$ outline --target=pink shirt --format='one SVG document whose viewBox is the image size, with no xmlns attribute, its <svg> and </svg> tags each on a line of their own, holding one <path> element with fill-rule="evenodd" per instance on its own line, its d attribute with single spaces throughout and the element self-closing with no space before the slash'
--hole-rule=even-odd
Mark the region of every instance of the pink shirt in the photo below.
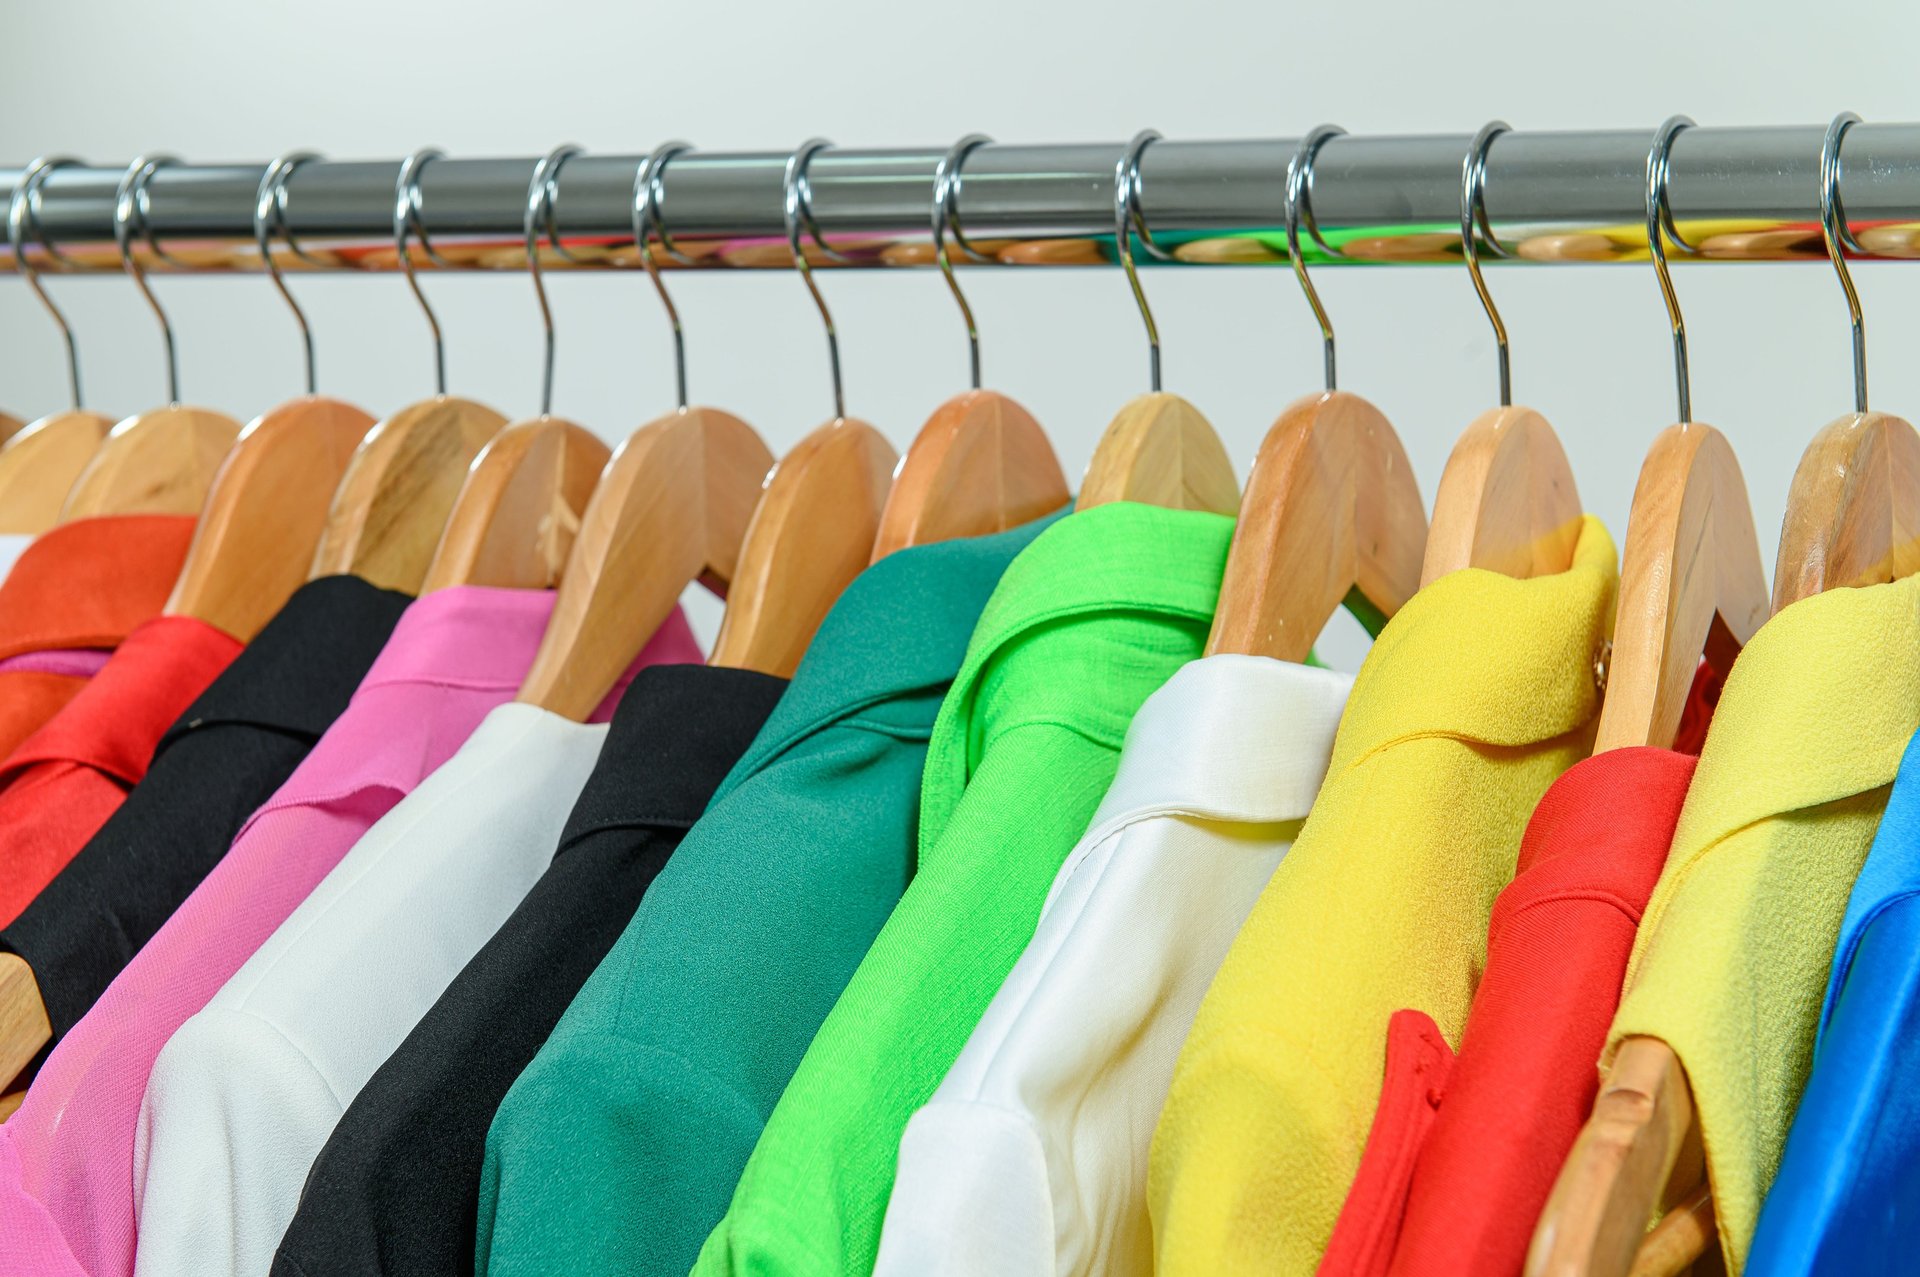
<svg viewBox="0 0 1920 1277">
<path fill-rule="evenodd" d="M 131 1163 L 139 1109 L 153 1061 L 176 1028 L 205 1004 L 374 823 L 455 751 L 489 711 L 511 699 L 531 663 L 553 605 L 553 592 L 455 586 L 413 602 L 344 712 L 270 801 L 249 819 L 225 857 L 144 947 L 46 1060 L 20 1109 L 0 1127 L 0 1275 L 7 1277 L 125 1277 L 132 1269 L 136 1236 Z M 633 665 L 695 663 L 703 658 L 684 617 L 676 608 Z M 623 679 L 592 720 L 605 722 L 627 681 Z"/>
</svg>

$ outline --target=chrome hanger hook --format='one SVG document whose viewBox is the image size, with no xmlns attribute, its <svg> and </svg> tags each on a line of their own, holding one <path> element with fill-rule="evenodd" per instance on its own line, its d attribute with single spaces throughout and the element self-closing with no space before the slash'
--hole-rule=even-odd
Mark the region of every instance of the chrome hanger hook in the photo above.
<svg viewBox="0 0 1920 1277">
<path fill-rule="evenodd" d="M 978 261 L 993 260 L 975 252 L 966 242 L 959 228 L 958 201 L 962 180 L 961 168 L 972 151 L 993 141 L 986 134 L 974 133 L 961 138 L 936 166 L 933 193 L 932 227 L 936 261 L 961 312 L 967 331 L 969 346 L 971 389 L 981 389 L 981 353 L 978 329 L 973 312 L 957 280 L 947 247 L 949 231 L 964 254 Z"/>
<path fill-rule="evenodd" d="M 418 281 L 409 246 L 409 237 L 417 238 L 428 260 L 436 266 L 447 265 L 431 244 L 425 223 L 420 183 L 423 170 L 431 161 L 444 157 L 437 148 L 421 148 L 402 161 L 396 181 L 393 232 L 400 266 L 411 290 L 427 321 L 433 346 L 436 395 L 446 395 L 446 365 L 443 333 L 436 315 Z"/>
<path fill-rule="evenodd" d="M 817 245 L 832 259 L 847 260 L 826 245 L 811 211 L 811 190 L 807 175 L 810 164 L 816 154 L 834 145 L 824 138 L 813 138 L 805 142 L 788 157 L 783 177 L 785 223 L 789 245 L 795 266 L 819 310 L 826 331 L 832 380 L 835 420 L 845 416 L 842 373 L 837 331 L 826 301 L 815 280 L 802 243 L 803 228 L 809 232 Z"/>
<path fill-rule="evenodd" d="M 8 212 L 8 236 L 16 268 L 53 319 L 62 336 L 66 353 L 71 404 L 74 412 L 83 408 L 80 372 L 76 339 L 67 318 L 46 290 L 27 250 L 28 231 L 47 249 L 50 260 L 59 261 L 60 257 L 41 232 L 38 219 L 40 188 L 51 174 L 60 168 L 78 165 L 82 162 L 67 155 L 35 158 L 23 173 L 13 191 Z"/>
<path fill-rule="evenodd" d="M 1850 315 L 1854 381 L 1855 412 L 1868 412 L 1868 390 L 1863 311 L 1845 256 L 1846 251 L 1864 252 L 1850 231 L 1841 201 L 1840 189 L 1842 176 L 1841 150 L 1846 130 L 1862 121 L 1856 113 L 1844 112 L 1831 121 L 1825 134 L 1820 160 L 1820 217 L 1824 242 L 1845 294 Z"/>
<path fill-rule="evenodd" d="M 1500 407 L 1508 407 L 1512 404 L 1510 352 L 1508 332 L 1484 279 L 1479 258 L 1481 238 L 1496 256 L 1506 257 L 1509 253 L 1499 244 L 1486 211 L 1484 199 L 1488 153 L 1494 140 L 1511 129 L 1507 123 L 1497 120 L 1485 125 L 1475 136 L 1462 166 L 1461 211 L 1461 239 L 1464 256 L 1473 285 L 1493 327 L 1497 348 Z"/>
<path fill-rule="evenodd" d="M 308 318 L 288 287 L 272 251 L 272 237 L 276 228 L 285 239 L 288 247 L 297 257 L 311 264 L 315 261 L 300 248 L 287 222 L 287 183 L 298 166 L 321 157 L 314 151 L 294 151 L 280 156 L 267 167 L 257 190 L 253 229 L 263 264 L 277 290 L 290 308 L 300 331 L 305 361 L 306 394 L 317 393 L 317 374 L 315 345 Z"/>
<path fill-rule="evenodd" d="M 1170 256 L 1154 242 L 1142 208 L 1140 163 L 1146 149 L 1163 137 L 1157 130 L 1148 129 L 1136 134 L 1127 145 L 1117 163 L 1115 173 L 1115 199 L 1116 247 L 1147 333 L 1150 359 L 1150 390 L 1157 394 L 1161 389 L 1161 345 L 1157 326 L 1137 273 L 1133 244 L 1135 236 L 1150 255 L 1162 260 L 1171 260 Z"/>
<path fill-rule="evenodd" d="M 544 222 L 556 248 L 563 256 L 568 256 L 560 245 L 552 209 L 556 201 L 558 176 L 566 161 L 581 153 L 582 148 L 572 144 L 562 144 L 551 151 L 537 164 L 529 183 L 523 222 L 528 273 L 535 291 L 544 331 L 544 359 L 539 415 L 543 417 L 550 414 L 555 364 L 555 326 L 544 282 L 539 250 L 539 232 Z"/>
<path fill-rule="evenodd" d="M 1311 193 L 1314 164 L 1319 150 L 1328 140 L 1345 135 L 1346 130 L 1336 125 L 1324 124 L 1308 131 L 1289 163 L 1286 176 L 1285 224 L 1289 258 L 1293 271 L 1314 314 L 1323 338 L 1324 384 L 1327 392 L 1337 389 L 1335 333 L 1329 317 L 1310 278 L 1301 248 L 1300 232 L 1303 222 L 1317 247 L 1333 256 L 1340 256 L 1321 236 L 1311 210 Z"/>
<path fill-rule="evenodd" d="M 663 171 L 674 158 L 691 150 L 690 144 L 682 141 L 672 141 L 661 145 L 642 163 L 636 173 L 633 191 L 632 219 L 634 239 L 643 266 L 650 278 L 669 320 L 673 342 L 677 403 L 681 410 L 688 408 L 688 395 L 684 331 L 678 310 L 663 282 L 652 246 L 653 233 L 658 232 L 662 247 L 678 260 L 687 260 L 673 249 L 661 213 L 664 202 Z"/>
<path fill-rule="evenodd" d="M 1674 220 L 1670 200 L 1670 152 L 1674 138 L 1695 123 L 1689 116 L 1676 115 L 1663 122 L 1656 131 L 1648 157 L 1646 197 L 1648 247 L 1669 315 L 1673 339 L 1679 419 L 1680 424 L 1692 422 L 1688 350 L 1684 321 L 1670 273 L 1665 248 L 1666 241 L 1685 254 L 1692 255 L 1699 251 L 1682 239 Z"/>
<path fill-rule="evenodd" d="M 130 164 L 117 189 L 114 216 L 115 238 L 124 267 L 152 309 L 161 327 L 167 362 L 168 403 L 180 403 L 177 351 L 174 335 L 169 319 L 147 280 L 145 270 L 138 263 L 131 243 L 137 225 L 150 250 L 162 261 L 171 261 L 160 248 L 151 231 L 148 187 L 159 169 L 178 162 L 175 157 L 168 155 L 146 155 L 138 157 Z"/>
</svg>

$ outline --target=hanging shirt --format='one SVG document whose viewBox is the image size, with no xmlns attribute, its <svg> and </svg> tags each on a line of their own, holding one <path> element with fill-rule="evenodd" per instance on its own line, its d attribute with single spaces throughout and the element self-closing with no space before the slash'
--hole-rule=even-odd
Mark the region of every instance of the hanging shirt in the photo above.
<svg viewBox="0 0 1920 1277">
<path fill-rule="evenodd" d="M 1273 875 L 1211 986 L 1182 1052 L 1153 1143 L 1148 1187 L 1158 1270 L 1166 1274 L 1311 1273 L 1320 1259 L 1355 1174 L 1380 1094 L 1389 1017 L 1400 1008 L 1424 1011 L 1453 1042 L 1462 1030 L 1484 954 L 1493 899 L 1513 876 L 1526 820 L 1553 779 L 1588 752 L 1600 698 L 1595 673 L 1613 613 L 1616 553 L 1602 526 L 1584 519 L 1568 571 L 1526 580 L 1474 568 L 1451 573 L 1421 590 L 1382 630 L 1354 684 L 1328 775 L 1301 835 Z"/>
<path fill-rule="evenodd" d="M 683 1277 L 727 1203 L 766 1120 L 811 1041 L 913 875 L 921 777 L 935 720 L 989 597 L 1015 555 L 1032 542 L 1049 519 L 999 534 L 926 545 L 891 554 L 855 579 L 828 614 L 773 717 L 643 900 L 627 928 L 493 1116 L 480 1188 L 476 1272 L 487 1277 L 579 1272 Z"/>
<path fill-rule="evenodd" d="M 700 1252 L 695 1273 L 842 1274 L 873 1266 L 903 1126 L 933 1092 L 1032 934 L 1049 886 L 1112 782 L 1126 728 L 1141 702 L 1201 649 L 1210 624 L 1233 522 L 1224 516 L 1115 502 L 1078 512 L 1047 529 L 1010 566 L 986 608 L 936 725 L 923 780 L 919 870 L 804 1056 L 743 1172 L 729 1209 Z"/>
<path fill-rule="evenodd" d="M 625 926 L 638 903 L 779 701 L 786 681 L 745 670 L 688 665 L 643 670 L 623 697 L 595 766 L 568 819 L 552 861 L 527 895 L 346 1108 L 299 1189 L 297 1208 L 273 1258 L 273 1273 L 295 1276 L 344 1272 L 411 1277 L 472 1275 L 476 1201 L 489 1119 L 510 1086 Z"/>
<path fill-rule="evenodd" d="M 95 1002 L 230 843 L 246 818 L 277 789 L 342 710 L 391 632 L 408 600 L 348 576 L 308 583 L 165 735 L 146 777 L 82 851 L 0 937 L 0 945 L 27 959 L 38 984 L 56 1043 L 18 1111 L 0 1127 L 0 1275 L 129 1272 L 132 1240 L 131 1197 L 122 1172 L 117 1195 L 94 1202 L 80 1146 L 61 1134 L 72 1100 L 125 1112 L 126 1147 L 145 1074 L 113 1091 L 90 1081 L 95 1060 L 137 1027 L 138 998 L 122 997 L 118 1018 L 91 1019 L 81 1034 L 74 1032 Z M 103 1248 L 91 1244 L 98 1227 Z"/>
<path fill-rule="evenodd" d="M 493 709 L 455 756 L 367 833 L 207 1005 L 173 1036 L 156 1065 L 142 1105 L 132 1179 L 140 1217 L 136 1277 L 184 1274 L 256 1277 L 267 1268 L 292 1216 L 309 1167 L 347 1105 L 526 894 L 547 866 L 607 734 L 604 724 L 580 724 L 533 705 L 514 702 Z M 503 688 L 503 701 L 519 685 L 536 643 Z"/>
<path fill-rule="evenodd" d="M 29 1173 L 49 1186 L 40 1198 L 60 1224 L 86 1273 L 124 1272 L 134 1244 L 133 1154 L 140 1103 L 155 1058 L 173 1032 L 214 994 L 368 828 L 458 747 L 488 708 L 513 696 L 551 611 L 552 593 L 460 587 L 430 595 L 410 607 L 350 703 L 276 794 L 250 818 L 227 852 L 130 963 L 49 1061 L 9 1128 L 39 1100 L 48 1130 L 47 1148 L 21 1151 Z M 663 629 L 661 645 L 678 655 L 691 648 L 691 639 L 677 613 Z"/>
<path fill-rule="evenodd" d="M 156 747 L 168 729 L 240 652 L 242 644 L 215 628 L 192 617 L 161 616 L 136 628 L 66 706 L 0 763 L 0 928 L 11 922 L 94 835 L 144 777 Z"/>
<path fill-rule="evenodd" d="M 0 582 L 0 758 L 7 756 L 78 693 L 99 666 L 98 657 L 120 645 L 132 631 L 161 612 L 185 560 L 197 520 L 188 515 L 129 515 L 87 518 L 56 526 L 33 540 Z"/>
<path fill-rule="evenodd" d="M 1319 1271 L 1322 1277 L 1369 1277 L 1521 1272 L 1538 1216 L 1590 1111 L 1600 1080 L 1593 1066 L 1604 1046 L 1640 918 L 1662 870 L 1697 759 L 1655 748 L 1621 748 L 1579 762 L 1553 784 L 1534 811 L 1521 846 L 1517 874 L 1493 905 L 1485 967 L 1440 1101 L 1432 1075 L 1404 1071 L 1398 1078 L 1409 1094 L 1396 1094 L 1391 1068 L 1368 1139 L 1368 1159 L 1379 1142 L 1409 1154 L 1381 1153 L 1400 1169 L 1356 1178 Z M 1408 1146 L 1404 1115 L 1425 1108 L 1432 1129 Z"/>
<path fill-rule="evenodd" d="M 1145 1188 L 1149 1139 L 1194 1013 L 1241 923 L 1296 836 L 1324 776 L 1351 679 L 1345 675 L 1255 656 L 1218 655 L 1184 666 L 1143 704 L 1128 730 L 1118 772 L 1090 826 L 1052 884 L 1037 930 L 933 1096 L 906 1126 L 875 1272 L 885 1275 L 1150 1277 L 1154 1267 Z"/>
<path fill-rule="evenodd" d="M 1794 603 L 1764 624 L 1735 662 L 1683 812 L 1666 867 L 1641 926 L 1608 1046 L 1608 1061 L 1626 1036 L 1645 1035 L 1666 1041 L 1685 1068 L 1706 1153 L 1718 1229 L 1729 1273 L 1739 1274 L 1809 1071 L 1824 991 L 1850 893 L 1881 819 L 1902 753 L 1920 723 L 1920 662 L 1891 656 L 1920 650 L 1920 576 L 1888 584 L 1831 590 Z"/>
</svg>

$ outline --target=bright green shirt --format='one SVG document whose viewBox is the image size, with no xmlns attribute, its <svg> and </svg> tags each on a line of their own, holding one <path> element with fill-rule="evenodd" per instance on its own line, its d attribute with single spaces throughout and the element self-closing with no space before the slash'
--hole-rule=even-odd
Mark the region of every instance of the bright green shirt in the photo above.
<svg viewBox="0 0 1920 1277">
<path fill-rule="evenodd" d="M 695 1273 L 838 1277 L 872 1270 L 905 1122 L 933 1093 L 1033 932 L 1050 885 L 1109 787 L 1133 712 L 1181 665 L 1200 654 L 1211 621 L 1233 524 L 1226 516 L 1116 503 L 1073 514 L 1047 530 L 1009 568 L 987 607 L 935 726 L 922 789 L 919 871 L 815 1037 L 746 1165 L 728 1212 L 700 1251 Z"/>
<path fill-rule="evenodd" d="M 914 872 L 920 782 L 934 722 L 985 605 L 1008 565 L 1046 526 L 1043 520 L 999 535 L 946 542 L 897 552 L 859 576 L 829 614 L 777 709 L 644 897 L 634 917 L 499 1108 L 489 1131 L 479 1205 L 476 1271 L 484 1277 L 579 1273 L 683 1276 L 722 1214 L 762 1127 L 807 1047 Z"/>
</svg>

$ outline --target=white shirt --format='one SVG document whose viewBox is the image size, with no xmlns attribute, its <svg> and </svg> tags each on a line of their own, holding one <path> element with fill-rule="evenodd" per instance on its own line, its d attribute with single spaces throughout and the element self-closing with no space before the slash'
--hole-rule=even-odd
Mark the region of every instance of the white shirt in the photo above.
<svg viewBox="0 0 1920 1277">
<path fill-rule="evenodd" d="M 145 1092 L 136 1137 L 133 1183 L 138 1219 L 136 1277 L 261 1277 L 293 1216 L 308 1170 L 345 1108 L 548 867 L 567 818 L 597 758 L 607 726 L 578 724 L 530 705 L 511 703 L 492 710 L 461 749 L 372 827 L 207 1005 L 178 1029 L 158 1056 Z"/>
<path fill-rule="evenodd" d="M 905 1127 L 878 1256 L 876 1277 L 1025 1277 L 1030 1274 L 1149 1275 L 1154 1270 L 1146 1188 L 1150 1142 L 1184 1038 L 1226 952 L 1305 818 L 1324 776 L 1351 680 L 1347 675 L 1258 657 L 1218 655 L 1186 665 L 1143 704 L 1130 726 L 1115 780 L 1087 832 L 1058 872 L 1033 937 L 935 1094 Z"/>
</svg>

